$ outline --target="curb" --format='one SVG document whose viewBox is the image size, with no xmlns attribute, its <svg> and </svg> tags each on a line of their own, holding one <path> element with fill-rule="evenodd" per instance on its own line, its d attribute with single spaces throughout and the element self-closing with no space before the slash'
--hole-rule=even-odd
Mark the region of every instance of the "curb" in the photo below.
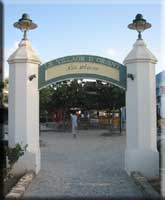
<svg viewBox="0 0 165 200">
<path fill-rule="evenodd" d="M 6 200 L 19 199 L 21 198 L 29 185 L 32 181 L 35 176 L 35 173 L 32 171 L 27 172 L 21 179 L 20 177 L 20 179 L 17 183 L 5 197 Z"/>
<path fill-rule="evenodd" d="M 141 173 L 137 171 L 133 171 L 132 173 L 131 171 L 131 176 L 136 184 L 139 186 L 142 191 L 145 198 L 146 199 L 150 199 L 157 200 L 161 199 L 161 195 L 155 190 L 147 180 Z"/>
</svg>

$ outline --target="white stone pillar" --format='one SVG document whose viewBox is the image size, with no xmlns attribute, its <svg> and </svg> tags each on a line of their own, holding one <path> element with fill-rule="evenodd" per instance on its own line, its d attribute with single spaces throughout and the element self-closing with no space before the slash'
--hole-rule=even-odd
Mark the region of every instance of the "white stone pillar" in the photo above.
<svg viewBox="0 0 165 200">
<path fill-rule="evenodd" d="M 128 77 L 127 78 L 126 104 L 126 116 L 127 120 L 126 127 L 126 134 L 127 140 L 126 140 L 125 163 L 125 168 L 129 175 L 131 171 L 139 171 L 143 174 L 148 177 L 158 175 L 159 170 L 159 158 L 157 150 L 157 146 L 156 141 L 157 141 L 156 130 L 156 98 L 155 69 L 155 65 L 157 61 L 153 54 L 147 49 L 146 45 L 143 40 L 139 39 L 135 43 L 132 50 L 125 59 L 124 62 L 127 68 L 127 74 L 133 74 L 134 80 Z"/>
<path fill-rule="evenodd" d="M 40 63 L 39 59 L 32 48 L 30 43 L 27 39 L 23 39 L 20 43 L 18 49 L 10 56 L 8 60 L 9 66 L 9 146 L 12 147 L 18 143 L 24 145 L 28 145 L 26 153 L 19 159 L 15 166 L 13 171 L 16 173 L 20 173 L 26 170 L 34 170 L 37 174 L 40 169 L 40 158 L 39 135 L 39 102 L 38 79 L 38 68 Z M 36 76 L 30 82 L 29 78 L 32 74 Z"/>
<path fill-rule="evenodd" d="M 163 84 L 160 86 L 161 96 L 161 101 L 160 99 L 161 105 L 161 113 L 160 111 L 161 117 L 161 150 L 160 148 L 161 154 L 161 171 L 160 169 L 161 173 L 161 193 L 162 197 L 165 197 L 165 84 Z"/>
</svg>

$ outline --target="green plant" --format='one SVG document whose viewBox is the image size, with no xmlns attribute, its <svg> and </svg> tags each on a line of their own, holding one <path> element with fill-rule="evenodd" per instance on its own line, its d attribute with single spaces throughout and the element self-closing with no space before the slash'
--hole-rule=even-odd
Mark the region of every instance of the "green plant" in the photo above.
<svg viewBox="0 0 165 200">
<path fill-rule="evenodd" d="M 6 155 L 8 159 L 9 168 L 8 166 L 6 169 L 6 174 L 7 176 L 11 173 L 10 172 L 14 165 L 18 160 L 21 156 L 23 156 L 27 148 L 27 145 L 23 146 L 22 146 L 18 143 L 14 146 L 16 147 L 6 147 Z"/>
</svg>

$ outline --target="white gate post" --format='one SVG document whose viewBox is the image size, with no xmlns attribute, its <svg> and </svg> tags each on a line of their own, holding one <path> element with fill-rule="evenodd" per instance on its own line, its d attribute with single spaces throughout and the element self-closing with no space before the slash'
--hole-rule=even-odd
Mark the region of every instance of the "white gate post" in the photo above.
<svg viewBox="0 0 165 200">
<path fill-rule="evenodd" d="M 161 150 L 160 148 L 161 154 L 161 193 L 162 197 L 165 197 L 165 85 L 164 83 L 160 86 L 161 94 L 161 101 L 160 99 L 161 105 L 161 114 L 160 112 L 161 116 Z"/>
<path fill-rule="evenodd" d="M 127 68 L 127 80 L 126 103 L 126 118 L 127 116 L 126 133 L 127 138 L 126 142 L 125 161 L 125 168 L 128 173 L 132 171 L 139 171 L 146 176 L 150 177 L 153 176 L 158 175 L 159 163 L 159 158 L 157 150 L 157 146 L 156 141 L 157 141 L 156 130 L 156 98 L 155 69 L 155 65 L 157 61 L 155 57 L 147 48 L 145 42 L 141 39 L 137 39 L 131 51 L 125 59 L 124 62 Z M 134 80 L 128 78 L 133 74 Z"/>
<path fill-rule="evenodd" d="M 37 174 L 40 169 L 40 158 L 39 135 L 39 102 L 38 79 L 38 68 L 40 63 L 39 59 L 32 48 L 30 43 L 28 39 L 23 39 L 20 43 L 18 49 L 10 56 L 8 60 L 9 66 L 9 146 L 11 147 L 15 146 L 15 144 L 19 143 L 23 145 L 28 145 L 27 149 L 24 155 L 19 159 L 14 168 L 14 173 L 20 173 L 26 170 L 34 170 Z"/>
</svg>

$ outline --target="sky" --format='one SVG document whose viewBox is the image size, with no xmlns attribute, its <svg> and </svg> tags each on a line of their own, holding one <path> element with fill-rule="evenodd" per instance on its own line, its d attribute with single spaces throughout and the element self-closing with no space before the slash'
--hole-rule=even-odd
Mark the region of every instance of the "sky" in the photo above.
<svg viewBox="0 0 165 200">
<path fill-rule="evenodd" d="M 156 73 L 158 73 L 165 68 L 162 63 L 162 5 L 161 1 L 147 1 L 143 0 L 133 1 L 127 1 L 115 0 L 117 1 L 105 0 L 76 1 L 64 0 L 59 1 L 53 0 L 37 0 L 22 1 L 16 0 L 11 1 L 7 0 L 2 2 L 4 3 L 4 37 L 5 59 L 4 63 L 5 69 L 5 77 L 8 77 L 8 65 L 6 61 L 9 56 L 15 51 L 23 35 L 21 31 L 13 27 L 13 23 L 17 21 L 21 18 L 23 13 L 28 13 L 33 22 L 38 24 L 38 28 L 28 32 L 28 38 L 39 56 L 41 60 L 42 64 L 51 60 L 64 56 L 81 54 L 94 55 L 106 57 L 121 63 L 130 51 L 137 38 L 137 32 L 127 28 L 128 24 L 134 19 L 137 13 L 141 13 L 148 22 L 152 24 L 152 28 L 144 31 L 142 35 L 148 47 L 158 60 L 156 67 Z"/>
</svg>

